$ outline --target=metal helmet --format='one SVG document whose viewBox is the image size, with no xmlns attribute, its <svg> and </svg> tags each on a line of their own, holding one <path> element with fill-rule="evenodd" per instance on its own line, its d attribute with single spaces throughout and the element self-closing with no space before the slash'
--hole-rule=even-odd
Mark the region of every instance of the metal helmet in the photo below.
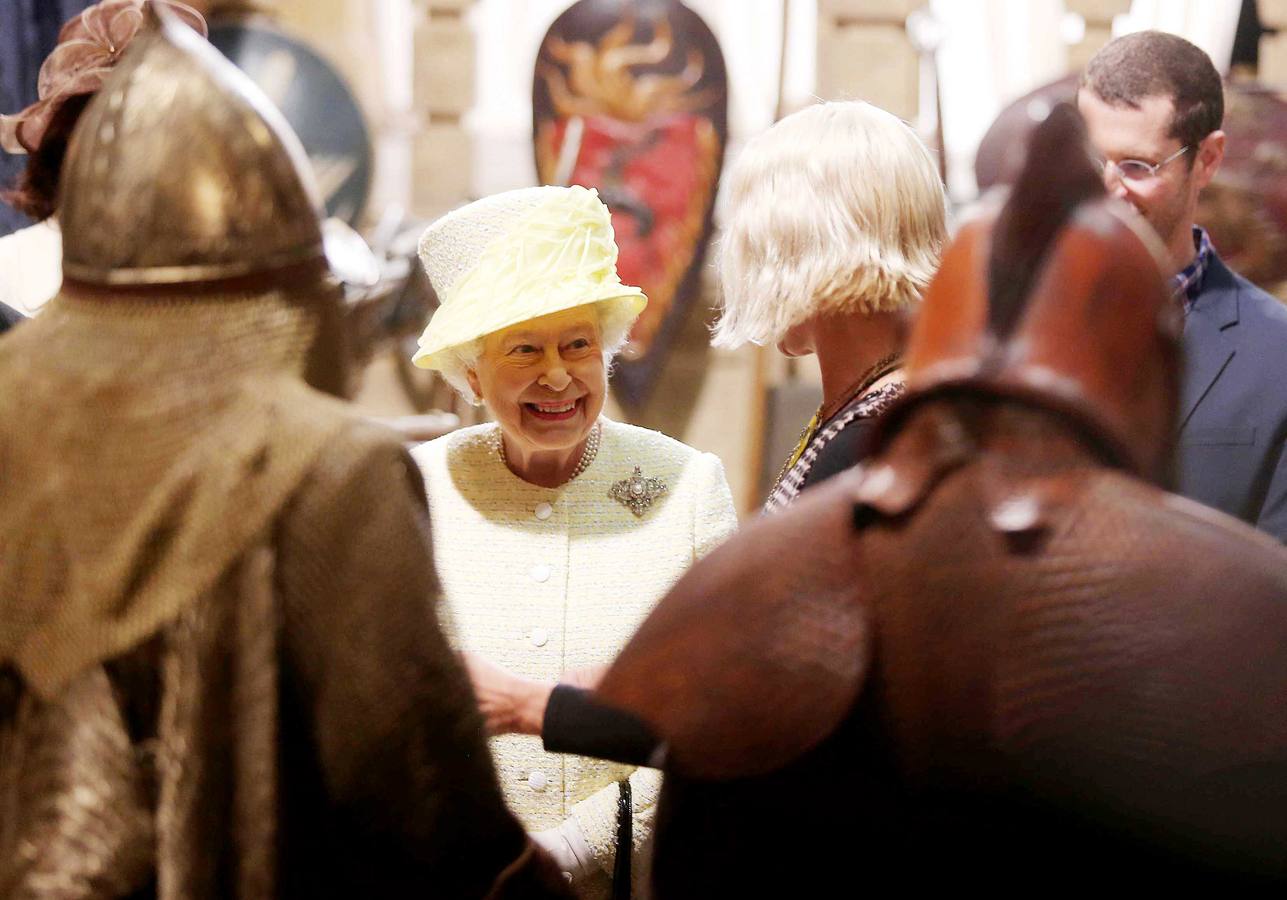
<svg viewBox="0 0 1287 900">
<path fill-rule="evenodd" d="M 193 31 L 165 13 L 154 13 L 151 32 L 133 44 L 82 115 L 64 163 L 60 209 L 65 281 L 101 287 L 124 288 L 194 285 L 265 275 L 324 260 L 319 211 L 321 207 L 303 149 L 281 115 L 257 86 Z"/>
</svg>

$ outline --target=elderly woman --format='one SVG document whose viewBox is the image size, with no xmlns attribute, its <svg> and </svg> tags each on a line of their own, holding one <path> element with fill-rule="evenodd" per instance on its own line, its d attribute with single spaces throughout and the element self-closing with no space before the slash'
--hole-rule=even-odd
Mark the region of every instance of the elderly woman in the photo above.
<svg viewBox="0 0 1287 900">
<path fill-rule="evenodd" d="M 507 800 L 542 845 L 553 851 L 585 896 L 607 896 L 617 854 L 617 835 L 629 832 L 636 849 L 648 836 L 660 776 L 582 757 L 548 754 L 537 734 L 545 727 L 552 687 L 559 679 L 585 680 L 610 661 L 662 593 L 697 559 L 733 530 L 737 521 L 720 461 L 664 436 L 602 417 L 609 363 L 646 301 L 639 289 L 619 283 L 610 215 L 593 190 L 577 187 L 542 187 L 504 193 L 469 204 L 429 226 L 419 252 L 441 304 L 421 339 L 415 363 L 438 371 L 466 397 L 484 402 L 496 423 L 462 429 L 416 449 L 428 494 L 446 626 L 469 663 L 481 704 L 493 732 L 525 732 L 494 737 L 492 747 Z M 613 893 L 627 895 L 619 874 Z"/>
<path fill-rule="evenodd" d="M 712 343 L 731 348 L 747 342 L 774 344 L 788 357 L 816 354 L 822 381 L 822 402 L 782 470 L 765 504 L 769 512 L 790 502 L 803 490 L 856 463 L 873 419 L 902 393 L 900 353 L 909 315 L 935 271 L 946 233 L 944 191 L 932 156 L 909 127 L 889 113 L 861 101 L 817 104 L 787 117 L 747 143 L 725 181 L 726 213 L 720 260 L 724 309 Z"/>
</svg>

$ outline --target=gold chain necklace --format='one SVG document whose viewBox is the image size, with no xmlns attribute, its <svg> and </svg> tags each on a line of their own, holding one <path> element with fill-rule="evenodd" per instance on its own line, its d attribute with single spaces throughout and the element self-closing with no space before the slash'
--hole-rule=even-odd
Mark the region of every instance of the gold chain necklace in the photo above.
<svg viewBox="0 0 1287 900">
<path fill-rule="evenodd" d="M 860 378 L 853 383 L 830 404 L 821 404 L 801 433 L 797 443 L 776 477 L 774 483 L 775 488 L 801 457 L 821 426 L 852 401 L 863 394 L 879 380 L 901 365 L 901 351 L 895 351 L 879 360 L 866 370 Z"/>
</svg>

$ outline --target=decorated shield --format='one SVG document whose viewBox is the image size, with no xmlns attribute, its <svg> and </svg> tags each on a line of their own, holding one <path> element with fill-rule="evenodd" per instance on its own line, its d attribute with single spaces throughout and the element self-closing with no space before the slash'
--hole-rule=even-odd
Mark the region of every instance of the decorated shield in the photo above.
<svg viewBox="0 0 1287 900">
<path fill-rule="evenodd" d="M 642 287 L 650 302 L 634 327 L 613 380 L 618 399 L 628 410 L 637 411 L 646 403 L 698 291 L 698 277 L 711 227 L 712 212 L 727 134 L 727 82 L 723 58 L 714 35 L 697 14 L 677 0 L 579 0 L 556 19 L 544 37 L 536 63 L 533 93 L 534 141 L 538 176 L 544 184 L 575 184 L 596 188 L 610 210 L 619 250 L 618 269 L 622 281 Z"/>
</svg>

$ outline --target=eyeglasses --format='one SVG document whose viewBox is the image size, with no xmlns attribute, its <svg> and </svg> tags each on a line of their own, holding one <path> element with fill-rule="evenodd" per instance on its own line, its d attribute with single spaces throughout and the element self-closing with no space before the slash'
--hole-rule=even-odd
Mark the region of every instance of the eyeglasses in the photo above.
<svg viewBox="0 0 1287 900">
<path fill-rule="evenodd" d="M 1146 182 L 1156 177 L 1160 169 L 1181 156 L 1189 150 L 1190 146 L 1186 145 L 1170 156 L 1156 164 L 1151 164 L 1140 160 L 1128 159 L 1117 161 L 1113 161 L 1100 158 L 1096 160 L 1102 172 L 1106 172 L 1110 164 L 1116 169 L 1122 179 L 1129 182 Z"/>
</svg>

